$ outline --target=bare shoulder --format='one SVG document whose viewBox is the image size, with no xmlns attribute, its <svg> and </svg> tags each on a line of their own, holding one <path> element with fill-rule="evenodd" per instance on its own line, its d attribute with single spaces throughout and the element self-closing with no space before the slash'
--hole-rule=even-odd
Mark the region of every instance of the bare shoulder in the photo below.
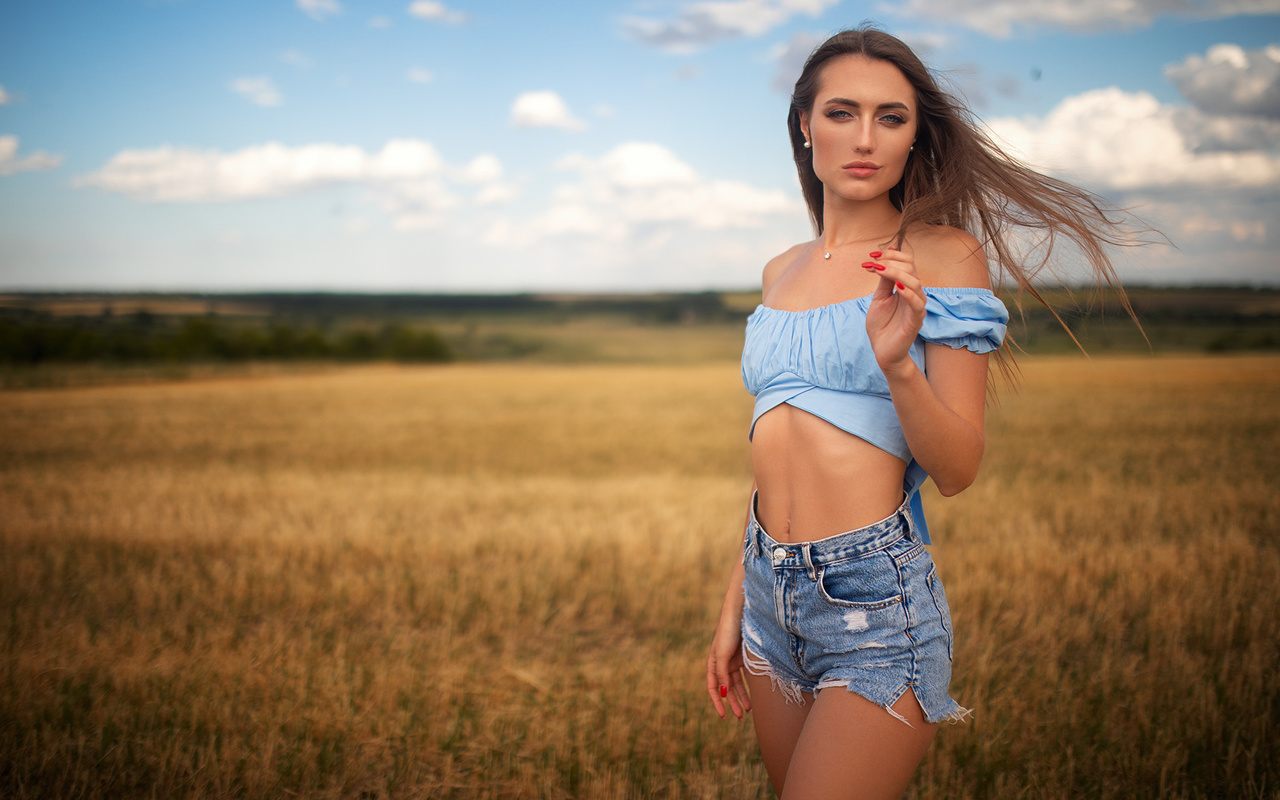
<svg viewBox="0 0 1280 800">
<path fill-rule="evenodd" d="M 913 251 L 917 271 L 925 285 L 939 287 L 990 288 L 990 278 L 987 260 L 981 244 L 974 236 L 963 230 L 943 225 L 919 225 L 910 231 L 908 240 Z"/>
<path fill-rule="evenodd" d="M 791 265 L 809 248 L 813 246 L 813 242 L 806 242 L 795 245 L 772 259 L 765 266 L 762 277 L 762 294 L 767 295 L 771 287 L 786 270 Z"/>
</svg>

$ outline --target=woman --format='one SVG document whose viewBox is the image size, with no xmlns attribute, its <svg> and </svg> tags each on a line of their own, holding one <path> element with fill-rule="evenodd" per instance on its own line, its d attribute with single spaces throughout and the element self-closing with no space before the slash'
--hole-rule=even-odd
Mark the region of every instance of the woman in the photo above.
<svg viewBox="0 0 1280 800">
<path fill-rule="evenodd" d="M 931 558 L 917 489 L 929 477 L 949 497 L 973 482 L 983 454 L 988 355 L 1002 346 L 1008 312 L 989 289 L 1007 277 L 1035 295 L 1030 282 L 1038 268 L 1019 263 L 1005 230 L 1010 224 L 1042 232 L 1039 251 L 1048 254 L 1058 233 L 1073 239 L 1100 277 L 1116 285 L 1104 246 L 1121 242 L 1124 231 L 1091 194 L 1032 171 L 999 152 L 903 42 L 874 28 L 841 32 L 814 51 L 797 81 L 788 120 L 797 169 L 818 237 L 777 256 L 763 270 L 763 304 L 749 317 L 743 356 L 743 379 L 757 400 L 750 435 L 754 480 L 743 543 L 707 661 L 707 690 L 719 715 L 751 712 L 772 788 L 783 798 L 899 797 L 943 720 L 959 721 L 968 714 L 949 694 L 952 641 L 949 609 Z"/>
</svg>

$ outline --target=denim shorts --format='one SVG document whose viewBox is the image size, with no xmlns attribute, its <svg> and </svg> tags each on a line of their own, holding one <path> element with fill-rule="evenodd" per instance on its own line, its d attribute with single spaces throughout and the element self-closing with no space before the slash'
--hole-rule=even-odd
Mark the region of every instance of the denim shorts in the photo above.
<svg viewBox="0 0 1280 800">
<path fill-rule="evenodd" d="M 911 512 L 906 501 L 892 516 L 866 527 L 811 542 L 781 543 L 771 538 L 757 522 L 754 496 L 743 549 L 745 603 L 742 626 L 744 664 L 752 674 L 770 677 L 774 689 L 782 691 L 789 700 L 804 704 L 804 694 L 840 686 L 873 702 L 905 722 L 891 707 L 910 688 L 914 693 L 928 722 L 961 721 L 970 713 L 949 696 L 953 640 L 949 607 L 932 559 L 913 531 Z"/>
</svg>

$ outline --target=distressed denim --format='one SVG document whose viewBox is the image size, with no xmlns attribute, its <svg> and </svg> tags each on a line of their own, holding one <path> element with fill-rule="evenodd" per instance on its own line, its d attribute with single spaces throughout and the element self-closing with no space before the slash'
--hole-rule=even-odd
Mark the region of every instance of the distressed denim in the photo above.
<svg viewBox="0 0 1280 800">
<path fill-rule="evenodd" d="M 909 689 L 913 690 L 928 722 L 961 721 L 970 713 L 949 696 L 953 640 L 951 619 L 944 590 L 931 557 L 916 535 L 908 502 L 884 521 L 812 542 L 780 543 L 768 535 L 756 520 L 754 497 L 743 548 L 745 602 L 742 626 L 745 667 L 754 674 L 766 676 L 790 700 L 804 704 L 804 694 L 843 686 L 903 719 L 890 708 Z"/>
</svg>

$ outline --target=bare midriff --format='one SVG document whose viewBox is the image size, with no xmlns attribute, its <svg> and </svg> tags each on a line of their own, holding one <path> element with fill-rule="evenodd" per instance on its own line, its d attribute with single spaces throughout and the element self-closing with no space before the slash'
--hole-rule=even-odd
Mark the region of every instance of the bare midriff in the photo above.
<svg viewBox="0 0 1280 800">
<path fill-rule="evenodd" d="M 784 403 L 766 412 L 757 420 L 752 438 L 751 453 L 758 494 L 757 519 L 773 539 L 786 542 L 812 541 L 869 525 L 890 516 L 902 503 L 905 464 L 901 459 L 807 412 Z"/>
</svg>

